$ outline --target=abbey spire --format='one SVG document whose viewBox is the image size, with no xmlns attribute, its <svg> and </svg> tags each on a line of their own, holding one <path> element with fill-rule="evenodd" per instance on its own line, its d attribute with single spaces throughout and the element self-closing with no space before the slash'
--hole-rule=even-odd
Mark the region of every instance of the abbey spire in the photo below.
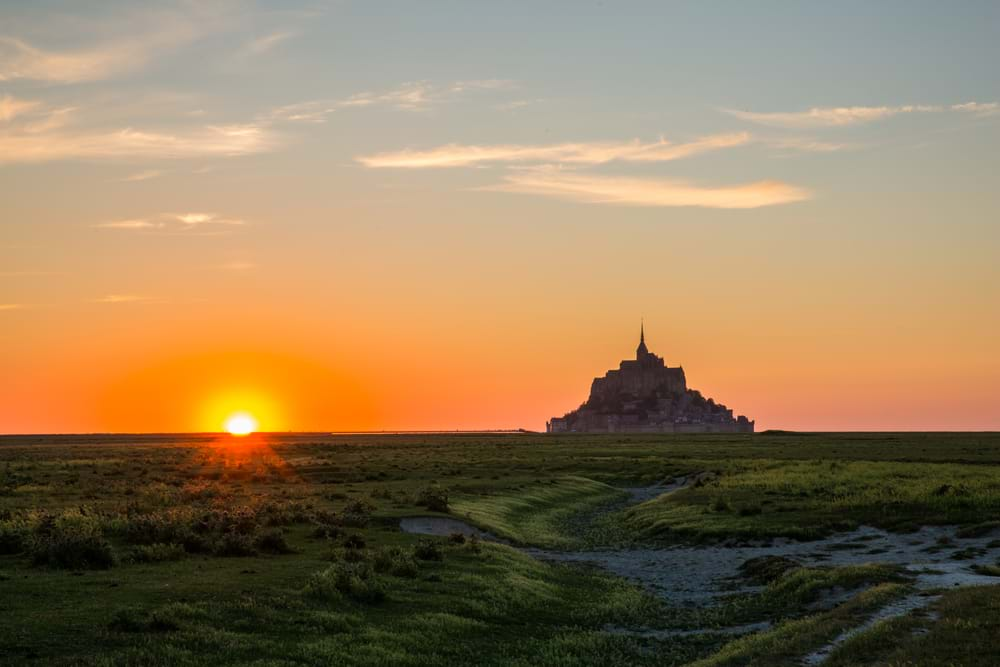
<svg viewBox="0 0 1000 667">
<path fill-rule="evenodd" d="M 640 359 L 649 354 L 649 353 L 644 340 L 644 323 L 641 319 L 640 332 L 640 342 L 637 348 L 636 353 L 636 358 Z"/>
</svg>

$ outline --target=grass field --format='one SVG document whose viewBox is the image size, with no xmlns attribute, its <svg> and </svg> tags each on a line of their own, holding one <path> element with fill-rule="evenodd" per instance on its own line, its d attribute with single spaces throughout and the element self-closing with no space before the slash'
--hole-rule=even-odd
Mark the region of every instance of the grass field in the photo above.
<svg viewBox="0 0 1000 667">
<path fill-rule="evenodd" d="M 766 571 L 750 592 L 733 593 L 711 607 L 690 608 L 596 568 L 533 557 L 523 546 L 559 551 L 606 546 L 727 545 L 780 538 L 811 540 L 866 525 L 905 534 L 927 525 L 956 525 L 960 535 L 990 535 L 1000 524 L 1000 436 L 984 434 L 772 434 L 720 436 L 344 435 L 287 434 L 234 439 L 226 435 L 0 437 L 0 659 L 7 664 L 102 665 L 202 664 L 485 665 L 793 665 L 891 600 L 912 595 L 912 576 L 886 565 L 811 567 L 789 565 Z M 973 637 L 996 637 L 1000 587 L 981 586 L 945 592 L 924 612 L 886 620 L 850 637 L 831 652 L 826 664 L 998 664 L 1000 644 Z M 451 516 L 483 528 L 511 543 L 410 535 L 398 530 L 400 517 Z M 682 476 L 692 483 L 674 493 L 626 507 L 622 487 L 660 484 Z M 759 623 L 768 627 L 738 637 L 722 631 L 726 626 Z M 838 595 L 835 605 L 817 606 L 819 600 Z"/>
</svg>

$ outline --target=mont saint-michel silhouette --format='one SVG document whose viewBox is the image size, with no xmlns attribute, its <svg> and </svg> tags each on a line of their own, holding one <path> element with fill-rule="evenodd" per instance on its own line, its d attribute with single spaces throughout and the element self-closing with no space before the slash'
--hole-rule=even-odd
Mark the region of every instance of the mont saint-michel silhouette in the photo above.
<svg viewBox="0 0 1000 667">
<path fill-rule="evenodd" d="M 641 325 L 639 342 L 635 358 L 621 361 L 618 369 L 609 370 L 604 376 L 595 378 L 592 383 L 589 398 L 579 408 L 560 417 L 553 417 L 545 424 L 548 433 L 585 432 L 729 433 L 753 433 L 755 422 L 742 415 L 735 417 L 732 410 L 695 390 L 688 388 L 683 366 L 671 367 L 666 365 L 663 358 L 649 351 L 645 342 L 644 325 Z"/>
</svg>

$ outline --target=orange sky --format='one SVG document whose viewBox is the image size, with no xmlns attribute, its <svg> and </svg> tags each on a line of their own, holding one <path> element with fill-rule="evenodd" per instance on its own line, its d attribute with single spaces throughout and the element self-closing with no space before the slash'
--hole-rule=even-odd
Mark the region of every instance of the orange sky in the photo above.
<svg viewBox="0 0 1000 667">
<path fill-rule="evenodd" d="M 591 380 L 633 354 L 642 317 L 651 351 L 685 368 L 689 384 L 766 429 L 1000 429 L 1000 169 L 1000 113 L 998 8 L 879 3 L 786 5 L 779 8 L 641 3 L 627 13 L 612 4 L 544 3 L 520 11 L 499 3 L 392 5 L 360 2 L 264 5 L 166 1 L 159 3 L 10 3 L 0 8 L 0 433 L 219 430 L 229 411 L 251 410 L 265 430 L 544 428 L 546 419 L 576 408 L 587 396 Z"/>
</svg>

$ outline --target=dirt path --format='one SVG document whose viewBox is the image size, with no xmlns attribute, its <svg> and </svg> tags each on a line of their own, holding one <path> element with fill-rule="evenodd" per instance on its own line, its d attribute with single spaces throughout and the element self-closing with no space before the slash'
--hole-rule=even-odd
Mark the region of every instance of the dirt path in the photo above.
<svg viewBox="0 0 1000 667">
<path fill-rule="evenodd" d="M 760 590 L 739 576 L 739 566 L 748 559 L 764 556 L 782 556 L 793 559 L 805 566 L 839 566 L 872 563 L 887 563 L 901 566 L 913 575 L 916 593 L 886 606 L 863 624 L 844 633 L 828 645 L 805 658 L 804 665 L 820 665 L 834 648 L 883 619 L 901 616 L 928 605 L 935 599 L 928 591 L 964 586 L 1000 584 L 1000 579 L 976 573 L 973 566 L 996 563 L 1000 555 L 994 535 L 959 540 L 954 527 L 924 527 L 914 533 L 895 534 L 868 526 L 816 541 L 805 542 L 777 539 L 768 545 L 737 547 L 705 546 L 680 546 L 649 548 L 615 548 L 578 551 L 556 551 L 523 547 L 524 552 L 543 560 L 595 564 L 610 572 L 640 584 L 672 605 L 704 606 L 713 604 L 723 595 Z M 502 541 L 482 530 L 456 519 L 423 517 L 403 520 L 400 527 L 407 532 L 444 536 L 456 532 L 496 541 Z M 673 484 L 627 489 L 632 504 L 644 502 L 685 487 L 691 479 L 677 479 Z M 736 633 L 758 631 L 767 625 L 756 624 L 732 629 Z"/>
<path fill-rule="evenodd" d="M 929 595 L 925 593 L 916 593 L 890 603 L 874 614 L 863 623 L 847 630 L 842 633 L 829 643 L 802 659 L 802 665 L 811 667 L 822 664 L 838 646 L 855 636 L 866 631 L 882 621 L 900 617 L 927 606 L 940 597 L 939 595 Z"/>
</svg>

